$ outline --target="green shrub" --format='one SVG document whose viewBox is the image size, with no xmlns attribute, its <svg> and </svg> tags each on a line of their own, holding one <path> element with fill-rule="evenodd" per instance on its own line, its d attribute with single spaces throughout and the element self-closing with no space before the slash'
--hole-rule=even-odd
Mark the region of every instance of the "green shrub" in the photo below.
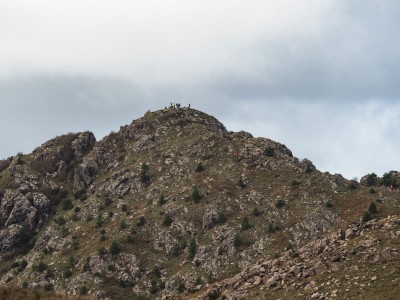
<svg viewBox="0 0 400 300">
<path fill-rule="evenodd" d="M 62 206 L 63 210 L 69 210 L 73 208 L 73 205 L 71 200 L 69 199 L 65 199 L 64 201 L 63 199 Z"/>
<path fill-rule="evenodd" d="M 11 264 L 10 269 L 13 269 L 19 266 L 20 264 L 20 262 L 15 261 Z"/>
<path fill-rule="evenodd" d="M 123 230 L 127 228 L 128 227 L 125 220 L 121 220 L 119 226 L 120 230 Z"/>
<path fill-rule="evenodd" d="M 298 184 L 299 186 L 301 182 L 299 180 L 295 179 L 293 181 L 292 179 L 291 185 L 294 187 L 298 186 Z"/>
<path fill-rule="evenodd" d="M 246 186 L 241 176 L 238 181 L 238 186 L 241 188 L 245 188 Z"/>
<path fill-rule="evenodd" d="M 243 230 L 247 230 L 251 228 L 250 222 L 249 221 L 247 217 L 243 217 L 241 223 L 241 229 Z"/>
<path fill-rule="evenodd" d="M 369 191 L 371 194 L 374 194 L 378 192 L 373 188 L 371 187 Z"/>
<path fill-rule="evenodd" d="M 372 202 L 372 203 L 369 204 L 368 210 L 370 214 L 375 215 L 377 213 L 377 209 L 376 204 Z"/>
<path fill-rule="evenodd" d="M 182 282 L 180 283 L 179 284 L 177 288 L 177 291 L 180 293 L 184 292 L 185 288 L 186 288 L 184 283 Z"/>
<path fill-rule="evenodd" d="M 256 207 L 255 207 L 252 212 L 253 215 L 257 217 L 261 215 L 263 213 Z"/>
<path fill-rule="evenodd" d="M 86 189 L 79 189 L 81 190 L 77 190 L 74 194 L 74 198 L 83 201 L 87 199 L 87 193 Z"/>
<path fill-rule="evenodd" d="M 101 256 L 104 256 L 106 253 L 107 252 L 105 248 L 103 247 L 98 250 L 98 254 Z"/>
<path fill-rule="evenodd" d="M 397 187 L 397 182 L 396 178 L 393 178 L 391 172 L 384 174 L 381 180 L 381 184 L 385 186 L 390 186 Z"/>
<path fill-rule="evenodd" d="M 203 283 L 203 282 L 200 276 L 196 278 L 195 284 L 196 286 L 204 284 Z"/>
<path fill-rule="evenodd" d="M 32 271 L 35 272 L 40 272 L 40 273 L 44 272 L 47 268 L 47 264 L 43 263 L 45 262 L 40 261 L 39 264 L 33 264 L 32 267 Z"/>
<path fill-rule="evenodd" d="M 89 214 L 87 214 L 85 218 L 86 223 L 87 222 L 91 222 L 93 220 L 93 216 Z"/>
<path fill-rule="evenodd" d="M 46 289 L 44 290 L 51 291 L 55 288 L 54 287 L 53 284 L 49 283 L 48 283 L 46 284 L 45 284 L 44 288 Z"/>
<path fill-rule="evenodd" d="M 60 233 L 62 237 L 67 237 L 65 236 L 69 235 L 69 231 L 67 227 L 65 226 L 61 226 L 60 229 Z"/>
<path fill-rule="evenodd" d="M 194 202 L 194 203 L 198 203 L 201 199 L 202 197 L 197 187 L 195 187 L 192 191 L 192 195 L 191 195 Z"/>
<path fill-rule="evenodd" d="M 224 212 L 218 212 L 218 214 L 216 220 L 216 224 L 222 224 L 226 222 L 227 218 Z"/>
<path fill-rule="evenodd" d="M 190 259 L 194 258 L 195 254 L 196 254 L 197 248 L 196 240 L 193 238 L 192 238 L 189 244 L 188 251 L 188 255 Z"/>
<path fill-rule="evenodd" d="M 358 188 L 358 183 L 356 181 L 352 180 L 349 184 L 348 187 L 350 190 L 354 190 Z"/>
<path fill-rule="evenodd" d="M 26 260 L 24 260 L 26 259 L 22 260 L 19 264 L 17 271 L 20 272 L 21 272 L 26 268 L 28 264 Z"/>
<path fill-rule="evenodd" d="M 210 271 L 207 276 L 207 280 L 208 284 L 210 284 L 214 282 L 214 280 L 212 272 Z"/>
<path fill-rule="evenodd" d="M 199 162 L 195 170 L 195 172 L 201 172 L 205 170 L 205 169 L 201 163 L 202 162 Z"/>
<path fill-rule="evenodd" d="M 242 237 L 237 233 L 236 233 L 233 239 L 233 246 L 237 247 L 236 248 L 240 247 L 243 243 Z"/>
<path fill-rule="evenodd" d="M 86 295 L 88 292 L 88 288 L 85 286 L 80 286 L 79 289 L 79 295 Z"/>
<path fill-rule="evenodd" d="M 23 281 L 22 286 L 22 288 L 27 289 L 29 287 L 29 283 L 27 281 Z"/>
<path fill-rule="evenodd" d="M 152 270 L 152 273 L 155 277 L 160 278 L 161 278 L 161 271 L 160 266 L 156 265 L 155 265 Z"/>
<path fill-rule="evenodd" d="M 141 166 L 140 181 L 143 183 L 149 182 L 150 180 L 149 170 L 149 166 L 147 164 L 143 163 L 142 164 Z"/>
<path fill-rule="evenodd" d="M 62 216 L 60 216 L 55 219 L 55 223 L 60 226 L 62 226 L 66 224 L 65 218 Z"/>
<path fill-rule="evenodd" d="M 161 206 L 167 202 L 165 199 L 164 194 L 161 194 L 158 201 L 158 205 Z"/>
<path fill-rule="evenodd" d="M 363 217 L 362 215 L 362 220 L 363 222 L 367 222 L 371 220 L 372 218 L 372 216 L 370 212 L 364 212 Z"/>
<path fill-rule="evenodd" d="M 163 221 L 163 225 L 166 226 L 170 226 L 173 222 L 173 221 L 172 217 L 168 214 L 166 214 Z"/>
<path fill-rule="evenodd" d="M 64 278 L 68 278 L 72 276 L 72 274 L 71 270 L 67 269 L 65 271 L 64 269 L 63 276 Z"/>
<path fill-rule="evenodd" d="M 100 214 L 98 214 L 96 218 L 96 228 L 99 228 L 103 226 L 104 222 L 102 218 L 102 215 Z"/>
<path fill-rule="evenodd" d="M 128 235 L 126 238 L 126 243 L 130 244 L 134 244 L 134 238 L 132 236 Z"/>
<path fill-rule="evenodd" d="M 113 241 L 109 249 L 111 255 L 116 255 L 120 253 L 121 251 L 121 250 L 117 241 Z"/>
<path fill-rule="evenodd" d="M 79 215 L 76 213 L 75 212 L 72 216 L 72 220 L 76 222 L 77 221 L 79 221 Z"/>
<path fill-rule="evenodd" d="M 45 278 L 47 279 L 55 277 L 54 276 L 54 271 L 51 269 L 47 269 L 45 274 Z"/>
<path fill-rule="evenodd" d="M 22 153 L 18 153 L 17 156 L 17 160 L 16 164 L 18 165 L 22 165 L 26 163 L 25 162 L 23 159 L 23 155 Z"/>
<path fill-rule="evenodd" d="M 333 206 L 333 204 L 329 201 L 327 202 L 326 202 L 325 206 L 328 208 L 332 208 Z"/>
<path fill-rule="evenodd" d="M 34 234 L 34 233 L 30 228 L 28 224 L 24 223 L 23 223 L 16 236 L 17 240 L 18 241 L 17 246 L 24 246 L 33 238 Z"/>
<path fill-rule="evenodd" d="M 264 151 L 264 155 L 268 156 L 269 157 L 274 157 L 275 151 L 272 147 L 268 146 L 270 147 L 267 147 Z"/>
<path fill-rule="evenodd" d="M 126 204 L 122 204 L 121 209 L 123 212 L 127 212 L 128 208 Z"/>
<path fill-rule="evenodd" d="M 144 226 L 142 225 L 146 224 L 146 219 L 143 217 L 145 216 L 141 216 L 136 223 L 137 226 Z"/>
<path fill-rule="evenodd" d="M 277 226 L 271 223 L 269 223 L 267 229 L 269 233 L 275 233 L 275 232 L 280 230 L 279 226 Z"/>
<path fill-rule="evenodd" d="M 377 175 L 374 173 L 370 173 L 372 174 L 368 174 L 366 181 L 366 185 L 370 187 L 370 186 L 374 186 L 377 185 L 378 181 Z"/>
<path fill-rule="evenodd" d="M 286 203 L 285 202 L 284 200 L 280 199 L 275 203 L 276 208 L 280 209 L 280 208 L 284 207 Z"/>
</svg>

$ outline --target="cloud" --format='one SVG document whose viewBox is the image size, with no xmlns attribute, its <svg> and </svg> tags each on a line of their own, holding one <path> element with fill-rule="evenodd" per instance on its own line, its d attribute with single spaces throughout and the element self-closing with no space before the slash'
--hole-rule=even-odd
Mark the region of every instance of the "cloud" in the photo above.
<svg viewBox="0 0 400 300">
<path fill-rule="evenodd" d="M 397 31 L 399 23 L 400 4 L 393 0 L 335 1 L 331 0 L 235 1 L 218 0 L 197 2 L 173 0 L 159 1 L 89 0 L 81 1 L 19 0 L 0 3 L 0 104 L 4 113 L 0 121 L 0 158 L 20 151 L 29 152 L 36 146 L 55 135 L 71 131 L 93 130 L 98 138 L 142 115 L 146 110 L 161 108 L 173 100 L 196 107 L 216 116 L 231 130 L 245 129 L 256 135 L 268 137 L 287 144 L 297 156 L 310 158 L 323 170 L 343 173 L 348 177 L 359 176 L 370 171 L 380 173 L 390 169 L 399 169 L 399 161 L 395 158 L 399 143 L 400 49 Z"/>
</svg>

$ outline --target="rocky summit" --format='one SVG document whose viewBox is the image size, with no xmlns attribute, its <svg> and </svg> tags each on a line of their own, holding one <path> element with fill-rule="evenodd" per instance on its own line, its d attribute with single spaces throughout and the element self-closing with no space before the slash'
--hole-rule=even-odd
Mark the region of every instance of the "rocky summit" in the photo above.
<svg viewBox="0 0 400 300">
<path fill-rule="evenodd" d="M 318 171 L 310 160 L 296 158 L 286 146 L 266 138 L 255 138 L 247 132 L 230 132 L 215 118 L 194 109 L 182 108 L 148 112 L 142 117 L 97 141 L 91 132 L 71 133 L 51 139 L 28 154 L 18 154 L 0 162 L 0 299 L 317 299 L 400 299 L 400 192 L 398 188 L 400 173 L 391 170 L 381 178 L 371 172 L 358 181 Z"/>
</svg>

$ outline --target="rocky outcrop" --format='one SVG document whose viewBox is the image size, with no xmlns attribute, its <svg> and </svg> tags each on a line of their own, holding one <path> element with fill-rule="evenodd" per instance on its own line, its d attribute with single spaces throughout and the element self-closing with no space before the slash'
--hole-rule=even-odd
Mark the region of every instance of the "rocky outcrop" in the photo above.
<svg viewBox="0 0 400 300">
<path fill-rule="evenodd" d="M 72 141 L 71 146 L 75 158 L 83 157 L 86 153 L 92 149 L 95 144 L 96 140 L 95 135 L 91 132 L 82 132 L 84 133 L 80 133 L 76 139 Z"/>
<path fill-rule="evenodd" d="M 44 221 L 49 217 L 51 205 L 50 201 L 47 197 L 40 193 L 29 193 L 24 195 L 18 191 L 7 190 L 1 202 L 0 211 L 0 218 L 3 220 L 5 228 L 1 231 L 0 242 L 0 252 L 4 253 L 11 249 L 19 242 L 26 237 L 20 237 L 20 231 L 25 223 L 28 229 L 33 232 L 37 231 L 42 226 Z"/>
<path fill-rule="evenodd" d="M 397 248 L 381 246 L 382 241 L 373 238 L 357 240 L 359 238 L 367 235 L 387 233 L 395 229 L 400 229 L 400 217 L 389 217 L 382 220 L 373 220 L 366 223 L 353 224 L 344 230 L 340 230 L 321 239 L 312 242 L 297 250 L 290 250 L 284 253 L 282 257 L 277 259 L 264 261 L 244 270 L 239 274 L 233 277 L 219 282 L 209 287 L 207 291 L 196 298 L 204 300 L 221 296 L 231 299 L 248 299 L 252 288 L 257 287 L 261 290 L 294 289 L 307 292 L 309 295 L 313 294 L 312 299 L 330 299 L 340 292 L 336 289 L 329 290 L 324 294 L 318 292 L 319 288 L 312 278 L 320 274 L 327 273 L 333 274 L 357 268 L 354 264 L 355 258 L 360 263 L 370 263 L 381 264 L 400 257 L 400 252 Z M 388 238 L 397 239 L 395 234 Z M 333 280 L 336 284 L 339 280 Z M 372 281 L 377 280 L 374 276 Z"/>
</svg>

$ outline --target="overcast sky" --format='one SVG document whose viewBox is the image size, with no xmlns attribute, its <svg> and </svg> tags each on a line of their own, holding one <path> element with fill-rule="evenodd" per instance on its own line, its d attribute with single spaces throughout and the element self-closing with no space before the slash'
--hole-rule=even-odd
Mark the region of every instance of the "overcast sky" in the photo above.
<svg viewBox="0 0 400 300">
<path fill-rule="evenodd" d="M 393 0 L 281 0 L 277 1 L 261 0 L 232 1 L 218 0 L 109 1 L 101 0 L 0 0 L 0 159 L 20 152 L 29 153 L 38 145 L 59 134 L 87 130 L 93 131 L 98 139 L 141 116 L 148 110 L 160 109 L 174 100 L 204 111 L 216 117 L 232 131 L 246 130 L 256 136 L 267 137 L 285 144 L 299 158 L 309 158 L 322 171 L 341 174 L 348 178 L 359 177 L 371 172 L 381 175 L 388 170 L 400 170 L 400 63 L 400 2 Z"/>
</svg>

